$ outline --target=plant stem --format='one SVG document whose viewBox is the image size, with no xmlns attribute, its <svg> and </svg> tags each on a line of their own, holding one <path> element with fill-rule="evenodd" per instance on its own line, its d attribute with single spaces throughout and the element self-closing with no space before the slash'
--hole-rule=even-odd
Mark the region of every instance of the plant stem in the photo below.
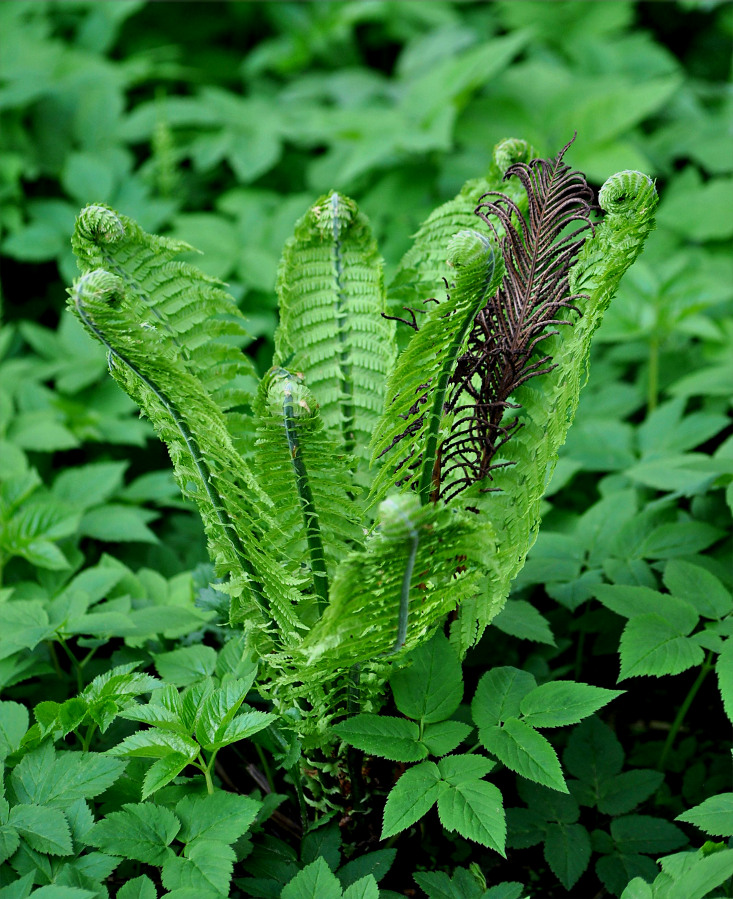
<svg viewBox="0 0 733 899">
<path fill-rule="evenodd" d="M 201 752 L 199 755 L 196 763 L 204 775 L 208 794 L 211 795 L 214 793 L 214 787 L 211 775 L 211 769 L 214 763 L 216 755 L 216 751 L 207 765 Z"/>
<path fill-rule="evenodd" d="M 292 393 L 286 389 L 283 407 L 283 414 L 286 437 L 289 449 L 306 532 L 306 538 L 310 556 L 314 590 L 318 597 L 319 614 L 323 614 L 328 602 L 329 585 L 326 570 L 325 554 L 321 535 L 318 515 L 315 505 L 306 468 L 300 448 L 294 411 Z"/>
<path fill-rule="evenodd" d="M 650 338 L 649 349 L 647 399 L 647 414 L 653 412 L 657 406 L 658 396 L 659 374 L 659 339 L 655 334 Z"/>
<path fill-rule="evenodd" d="M 683 702 L 679 708 L 666 739 L 657 766 L 658 770 L 664 770 L 667 758 L 686 715 L 692 703 L 707 675 L 713 669 L 712 658 L 712 652 L 709 650 L 696 679 L 690 688 Z"/>
<path fill-rule="evenodd" d="M 298 762 L 288 770 L 294 785 L 298 799 L 301 819 L 301 824 L 304 834 L 308 827 L 307 812 L 307 808 L 301 782 L 300 767 Z"/>
<path fill-rule="evenodd" d="M 59 643 L 71 662 L 74 673 L 76 677 L 78 692 L 82 691 L 84 686 L 83 682 L 81 669 L 78 661 L 69 648 L 64 638 L 57 634 L 58 640 Z"/>
<path fill-rule="evenodd" d="M 255 747 L 264 773 L 271 792 L 275 792 L 275 789 L 273 779 L 268 761 L 262 748 L 259 744 L 255 743 Z"/>
</svg>

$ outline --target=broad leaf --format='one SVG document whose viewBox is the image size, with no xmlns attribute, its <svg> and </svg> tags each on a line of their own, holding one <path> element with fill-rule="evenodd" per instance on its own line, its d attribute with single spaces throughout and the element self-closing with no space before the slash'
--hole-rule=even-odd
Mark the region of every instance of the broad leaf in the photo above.
<svg viewBox="0 0 733 899">
<path fill-rule="evenodd" d="M 423 762 L 404 773 L 390 792 L 385 805 L 381 839 L 385 839 L 404 830 L 422 818 L 437 801 L 442 794 L 449 789 L 448 784 L 442 781 L 438 766 L 431 762 Z"/>
<path fill-rule="evenodd" d="M 555 727 L 576 723 L 592 714 L 618 696 L 622 695 L 624 691 L 609 690 L 585 684 L 568 681 L 552 681 L 536 687 L 523 697 L 520 703 L 520 710 L 525 722 L 534 727 Z"/>
<path fill-rule="evenodd" d="M 675 820 L 681 821 L 695 825 L 706 833 L 715 836 L 728 837 L 733 836 L 733 793 L 727 792 L 710 797 L 695 807 L 677 816 Z"/>
<path fill-rule="evenodd" d="M 619 680 L 642 675 L 661 676 L 667 674 L 677 674 L 702 663 L 704 656 L 703 648 L 686 636 L 690 629 L 682 632 L 665 617 L 655 613 L 636 616 L 630 620 L 623 632 L 620 644 L 620 654 L 621 662 Z"/>
<path fill-rule="evenodd" d="M 426 746 L 419 742 L 419 729 L 417 723 L 404 719 L 363 713 L 352 717 L 334 726 L 333 730 L 344 741 L 365 752 L 395 761 L 408 762 L 417 761 L 426 757 L 428 753 Z"/>
<path fill-rule="evenodd" d="M 501 792 L 492 784 L 476 779 L 465 779 L 445 790 L 438 798 L 438 813 L 442 824 L 448 831 L 457 831 L 461 836 L 479 843 L 505 855 L 506 823 Z"/>
<path fill-rule="evenodd" d="M 512 770 L 528 779 L 562 792 L 568 792 L 557 756 L 551 744 L 533 728 L 517 718 L 508 718 L 502 727 L 498 726 L 484 727 L 480 729 L 480 740 L 486 749 Z"/>
<path fill-rule="evenodd" d="M 418 647 L 405 659 L 406 667 L 400 669 L 389 679 L 397 708 L 406 716 L 427 723 L 438 722 L 448 718 L 455 712 L 463 696 L 463 680 L 460 662 L 453 648 L 443 634 L 439 630 L 429 642 Z"/>
<path fill-rule="evenodd" d="M 513 667 L 502 667 L 492 669 L 481 677 L 471 705 L 472 717 L 477 726 L 482 728 L 500 724 L 510 718 L 517 717 L 520 713 L 520 705 L 522 698 L 537 686 L 535 678 L 528 672 Z"/>
<path fill-rule="evenodd" d="M 105 818 L 96 823 L 87 836 L 87 842 L 110 854 L 137 860 L 151 865 L 161 865 L 172 855 L 170 844 L 177 835 L 181 826 L 179 819 L 169 809 L 148 802 L 139 804 L 126 804 L 120 811 L 108 813 Z"/>
</svg>

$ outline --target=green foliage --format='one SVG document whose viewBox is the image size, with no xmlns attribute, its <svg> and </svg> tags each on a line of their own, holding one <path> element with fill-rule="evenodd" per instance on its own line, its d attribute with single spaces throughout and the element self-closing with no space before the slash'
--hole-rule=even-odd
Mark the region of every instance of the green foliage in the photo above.
<svg viewBox="0 0 733 899">
<path fill-rule="evenodd" d="M 100 3 L 0 3 L 0 238 L 3 322 L 0 336 L 0 899 L 321 896 L 391 899 L 416 888 L 431 899 L 528 899 L 606 893 L 630 899 L 721 899 L 732 892 L 729 729 L 733 714 L 730 546 L 733 476 L 730 428 L 731 316 L 729 96 L 731 8 L 725 3 L 309 3 L 196 5 L 172 17 L 170 4 Z M 583 317 L 561 330 L 554 361 L 572 364 L 528 385 L 519 399 L 524 427 L 508 445 L 502 494 L 479 494 L 441 511 L 393 504 L 364 511 L 371 481 L 364 450 L 376 429 L 393 347 L 392 323 L 349 310 L 357 330 L 325 337 L 333 402 L 310 379 L 318 360 L 292 345 L 278 362 L 318 397 L 321 415 L 257 420 L 257 377 L 271 365 L 277 303 L 299 307 L 288 283 L 313 252 L 330 309 L 359 284 L 371 307 L 424 325 L 445 306 L 448 244 L 458 230 L 488 231 L 473 211 L 484 190 L 504 190 L 524 212 L 525 194 L 505 168 L 560 146 L 578 129 L 568 156 L 597 189 L 610 171 L 637 169 L 655 177 L 661 198 L 655 231 L 623 280 L 594 337 L 591 375 L 556 464 L 552 407 L 587 377 L 585 342 L 605 301 L 594 278 L 613 282 L 617 240 L 633 253 L 622 210 L 600 221 L 575 272 Z M 257 617 L 256 582 L 213 573 L 194 501 L 183 499 L 150 424 L 108 375 L 104 349 L 60 305 L 76 269 L 68 239 L 78 208 L 90 204 L 123 210 L 147 232 L 165 234 L 202 273 L 185 294 L 163 296 L 182 271 L 175 258 L 145 286 L 143 272 L 127 270 L 136 322 L 146 323 L 137 352 L 204 379 L 208 399 L 197 436 L 211 443 L 224 422 L 237 464 L 253 474 L 279 458 L 278 475 L 248 486 L 233 524 L 265 535 L 272 583 L 284 631 Z M 406 820 L 414 771 L 435 797 L 426 815 L 379 844 L 385 804 Z M 480 742 L 486 738 L 530 773 L 554 771 L 556 790 L 519 775 Z M 355 446 L 343 426 L 352 367 L 357 374 Z M 446 579 L 427 580 L 438 520 Z M 322 619 L 314 575 L 325 571 L 333 605 Z M 289 338 L 325 336 L 314 319 L 288 328 Z M 144 800 L 141 791 L 174 772 L 196 745 L 196 757 Z M 132 739 L 157 757 L 114 757 Z M 199 297 L 208 290 L 226 310 L 211 320 Z M 402 458 L 399 443 L 378 461 L 381 477 Z M 226 629 L 229 607 L 256 627 Z M 448 615 L 452 634 L 423 642 Z M 91 268 L 125 267 L 107 251 Z M 242 564 L 213 522 L 233 570 Z M 537 476 L 510 496 L 519 469 Z M 288 455 L 293 440 L 303 452 L 305 473 Z M 395 342 L 407 348 L 412 330 L 398 324 Z M 324 551 L 319 562 L 308 485 Z M 605 712 L 620 673 L 625 693 Z M 461 533 L 454 570 L 446 544 Z M 226 280 L 236 307 L 209 278 Z M 251 737 L 215 747 L 265 722 Z"/>
</svg>

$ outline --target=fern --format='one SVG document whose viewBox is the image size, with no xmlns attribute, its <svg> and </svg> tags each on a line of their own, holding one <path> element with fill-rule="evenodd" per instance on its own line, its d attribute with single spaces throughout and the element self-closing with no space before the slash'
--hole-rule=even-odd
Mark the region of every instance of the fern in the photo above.
<svg viewBox="0 0 733 899">
<path fill-rule="evenodd" d="M 357 506 L 353 498 L 355 490 L 350 475 L 350 461 L 324 429 L 317 405 L 301 374 L 295 375 L 281 368 L 273 368 L 262 380 L 255 405 L 257 430 L 254 460 L 259 471 L 267 473 L 268 494 L 272 502 L 271 513 L 277 520 L 283 535 L 279 548 L 284 557 L 299 566 L 304 556 L 309 555 L 314 594 L 323 608 L 328 600 L 328 567 L 332 569 L 350 548 L 361 543 L 362 537 Z"/>
<path fill-rule="evenodd" d="M 541 499 L 553 473 L 559 449 L 564 442 L 577 408 L 580 391 L 587 377 L 591 341 L 624 273 L 637 257 L 654 225 L 654 215 L 658 200 L 654 184 L 647 176 L 637 172 L 624 172 L 610 177 L 599 193 L 599 203 L 606 214 L 582 247 L 569 274 L 568 292 L 573 295 L 585 294 L 578 304 L 582 315 L 573 326 L 547 340 L 544 352 L 553 358 L 554 367 L 540 379 L 523 383 L 515 392 L 513 401 L 522 408 L 521 426 L 508 446 L 511 465 L 495 470 L 490 484 L 497 492 L 484 493 L 487 484 L 477 484 L 460 499 L 478 508 L 484 521 L 491 525 L 498 536 L 494 563 L 489 571 L 487 588 L 481 597 L 463 607 L 460 620 L 452 627 L 452 638 L 462 654 L 478 639 L 487 625 L 503 606 L 513 579 L 521 569 L 538 532 Z"/>
<path fill-rule="evenodd" d="M 402 258 L 389 289 L 390 308 L 400 305 L 413 315 L 420 309 L 427 298 L 433 297 L 446 275 L 445 268 L 449 243 L 458 231 L 472 229 L 488 233 L 475 215 L 475 209 L 482 196 L 493 190 L 503 190 L 521 208 L 526 208 L 526 196 L 517 183 L 503 184 L 504 173 L 513 164 L 527 162 L 537 154 L 534 148 L 524 140 L 511 138 L 500 141 L 494 148 L 488 174 L 484 177 L 467 181 L 455 197 L 434 210 L 423 223 L 415 236 L 412 246 Z M 413 317 L 413 326 L 420 325 Z"/>
<path fill-rule="evenodd" d="M 415 483 L 423 503 L 437 497 L 440 487 L 439 481 L 440 465 L 438 452 L 447 386 L 476 315 L 501 282 L 503 267 L 495 239 L 475 231 L 461 231 L 450 243 L 448 264 L 456 269 L 456 284 L 445 302 L 433 307 L 401 356 L 388 382 L 385 412 L 373 437 L 374 457 L 378 458 L 398 446 L 401 458 L 397 465 L 386 464 L 378 474 L 372 487 L 371 498 L 373 502 L 381 499 L 396 481 L 404 491 Z"/>
<path fill-rule="evenodd" d="M 393 362 L 395 352 L 394 325 L 380 316 L 385 309 L 381 261 L 366 219 L 352 200 L 334 192 L 316 202 L 296 225 L 294 237 L 286 243 L 278 273 L 277 287 L 280 309 L 280 323 L 275 336 L 275 364 L 307 372 L 309 385 L 319 405 L 325 428 L 338 435 L 343 450 L 361 462 L 363 480 L 369 461 L 369 441 L 382 409 L 386 376 Z"/>
<path fill-rule="evenodd" d="M 235 449 L 222 408 L 207 394 L 201 378 L 191 373 L 191 358 L 184 350 L 185 344 L 155 313 L 154 301 L 132 274 L 138 265 L 134 252 L 134 240 L 126 230 L 125 258 L 117 267 L 127 278 L 97 268 L 78 279 L 71 291 L 71 307 L 87 330 L 108 348 L 112 375 L 142 408 L 169 449 L 178 482 L 184 495 L 198 503 L 217 573 L 230 579 L 226 589 L 232 595 L 234 620 L 246 620 L 256 635 L 270 633 L 277 643 L 295 640 L 304 626 L 294 610 L 301 596 L 296 579 L 284 574 L 271 541 L 276 526 L 268 511 L 270 502 Z M 146 287 L 154 291 L 170 282 L 149 272 L 158 264 L 146 257 L 144 264 Z M 186 270 L 176 265 L 176 279 L 185 280 Z M 94 238 L 77 232 L 76 243 Z M 198 279 L 193 277 L 188 287 L 195 293 Z M 90 252 L 81 259 L 95 261 Z M 142 240 L 144 255 L 150 243 Z"/>
</svg>

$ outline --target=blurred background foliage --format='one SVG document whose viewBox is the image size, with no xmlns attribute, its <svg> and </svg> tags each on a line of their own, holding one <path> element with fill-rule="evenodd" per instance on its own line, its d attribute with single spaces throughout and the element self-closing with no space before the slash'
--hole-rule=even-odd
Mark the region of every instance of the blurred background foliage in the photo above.
<svg viewBox="0 0 733 899">
<path fill-rule="evenodd" d="M 91 568 L 120 582 L 105 602 L 113 617 L 84 618 L 75 632 L 90 656 L 113 636 L 130 644 L 116 662 L 146 657 L 138 645 L 173 622 L 169 637 L 197 643 L 218 607 L 209 583 L 200 522 L 178 495 L 163 446 L 108 376 L 104 354 L 63 311 L 66 289 L 76 273 L 69 242 L 78 209 L 90 202 L 107 202 L 149 230 L 180 236 L 205 252 L 196 262 L 225 281 L 250 320 L 250 351 L 263 371 L 269 364 L 276 317 L 274 282 L 280 251 L 296 220 L 319 195 L 333 187 L 355 198 L 371 220 L 385 259 L 386 283 L 420 223 L 430 211 L 488 168 L 493 144 L 507 136 L 527 138 L 545 155 L 554 154 L 578 131 L 567 160 L 585 172 L 596 190 L 616 170 L 639 168 L 656 178 L 661 197 L 657 230 L 624 282 L 597 337 L 589 382 L 545 502 L 542 531 L 506 608 L 485 638 L 466 663 L 480 672 L 493 665 L 519 665 L 542 680 L 568 676 L 614 687 L 623 620 L 594 601 L 600 584 L 657 586 L 670 561 L 684 559 L 731 585 L 733 306 L 733 97 L 730 84 L 733 4 L 713 2 L 398 2 L 105 2 L 6 0 L 0 4 L 0 257 L 0 597 L 30 611 L 16 626 L 32 637 L 0 635 L 0 688 L 40 675 L 54 688 L 52 658 L 35 649 L 38 605 L 47 605 Z M 666 758 L 671 777 L 655 796 L 656 807 L 671 816 L 730 785 L 729 729 L 716 692 L 708 683 L 699 696 L 688 734 Z M 673 719 L 696 670 L 687 670 L 673 683 L 649 679 L 614 704 L 618 737 L 631 745 L 630 765 L 657 764 L 661 742 L 649 721 Z M 605 846 L 597 876 L 617 896 L 630 876 L 622 849 Z M 638 873 L 653 876 L 654 862 L 635 856 Z M 714 636 L 699 644 L 717 652 Z"/>
</svg>

